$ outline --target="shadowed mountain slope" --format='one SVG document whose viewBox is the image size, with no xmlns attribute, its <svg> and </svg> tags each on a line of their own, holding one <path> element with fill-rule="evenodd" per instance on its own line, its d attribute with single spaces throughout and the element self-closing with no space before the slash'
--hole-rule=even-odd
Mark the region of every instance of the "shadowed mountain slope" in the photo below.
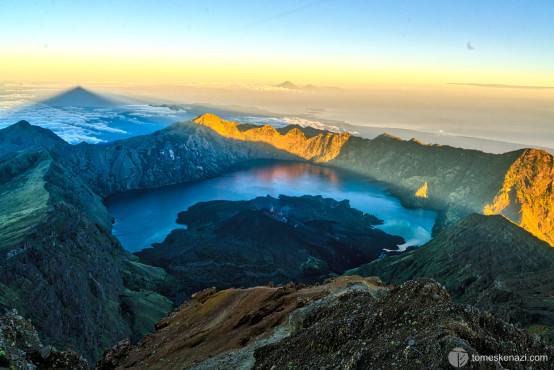
<svg viewBox="0 0 554 370">
<path fill-rule="evenodd" d="M 153 324 L 171 308 L 171 302 L 158 294 L 142 289 L 147 287 L 143 284 L 137 287 L 136 281 L 163 280 L 166 274 L 159 270 L 159 278 L 141 267 L 133 256 L 126 252 L 111 233 L 111 218 L 100 198 L 66 165 L 56 150 L 38 149 L 19 152 L 0 159 L 0 303 L 0 308 L 15 309 L 33 322 L 46 341 L 65 348 L 71 347 L 92 361 L 96 359 L 100 351 L 124 337 L 139 338 L 153 329 Z"/>
<path fill-rule="evenodd" d="M 371 263 L 352 270 L 347 273 L 365 276 L 379 276 L 389 283 L 397 284 L 419 277 L 433 278 L 445 285 L 455 300 L 473 305 L 492 312 L 509 322 L 520 323 L 526 326 L 535 325 L 544 325 L 554 329 L 554 273 L 554 249 L 547 244 L 502 216 L 497 215 L 489 216 L 473 214 L 438 233 L 434 239 L 416 250 L 377 260 Z"/>
<path fill-rule="evenodd" d="M 15 124 L 0 130 L 0 157 L 26 149 L 41 147 L 51 147 L 57 145 L 68 145 L 65 141 L 51 131 L 37 126 L 32 126 L 26 121 L 20 121 Z"/>
<path fill-rule="evenodd" d="M 189 122 L 173 124 L 166 128 L 149 135 L 136 137 L 116 142 L 108 147 L 104 147 L 83 143 L 70 148 L 65 155 L 69 163 L 93 189 L 97 193 L 104 197 L 114 193 L 137 189 L 151 188 L 214 177 L 223 173 L 232 166 L 249 159 L 284 159 L 295 160 L 302 159 L 265 143 L 253 143 L 243 142 L 223 137 L 209 128 Z"/>
</svg>

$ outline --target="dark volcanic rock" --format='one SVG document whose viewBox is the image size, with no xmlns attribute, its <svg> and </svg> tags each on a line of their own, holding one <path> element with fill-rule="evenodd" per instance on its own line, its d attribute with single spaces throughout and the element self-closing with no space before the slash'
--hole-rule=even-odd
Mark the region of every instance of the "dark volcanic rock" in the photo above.
<svg viewBox="0 0 554 370">
<path fill-rule="evenodd" d="M 347 272 L 364 276 L 379 276 L 389 283 L 397 284 L 419 277 L 433 278 L 445 285 L 456 301 L 471 304 L 494 313 L 508 322 L 519 323 L 554 339 L 554 299 L 552 295 L 554 288 L 554 249 L 547 244 L 500 215 L 488 216 L 474 214 L 440 232 L 435 238 L 420 248 L 397 256 L 386 257 Z"/>
<path fill-rule="evenodd" d="M 14 310 L 0 317 L 0 368 L 21 369 L 88 369 L 88 364 L 81 356 L 69 349 L 63 352 L 59 351 L 50 345 L 44 346 L 41 342 L 37 333 L 31 322 L 18 315 L 17 311 Z"/>
<path fill-rule="evenodd" d="M 554 356 L 554 349 L 527 332 L 515 328 L 497 318 L 470 306 L 453 304 L 448 293 L 438 283 L 423 279 L 408 282 L 377 297 L 369 291 L 359 290 L 347 291 L 334 301 L 319 305 L 309 312 L 303 321 L 300 329 L 284 340 L 255 349 L 256 369 L 294 368 L 307 369 L 447 369 L 452 367 L 448 360 L 448 353 L 455 348 L 463 348 L 470 355 L 539 355 Z M 498 364 L 508 369 L 549 369 L 551 365 L 549 361 L 537 362 L 513 362 L 503 361 Z M 469 363 L 466 368 L 494 368 L 494 363 Z"/>
<path fill-rule="evenodd" d="M 297 287 L 290 285 L 278 288 L 264 287 L 218 291 L 214 288 L 199 293 L 158 323 L 156 332 L 146 337 L 134 347 L 122 342 L 107 352 L 98 369 L 165 369 L 169 368 L 214 369 L 449 369 L 448 354 L 453 348 L 463 348 L 470 355 L 539 355 L 554 356 L 554 349 L 535 336 L 474 307 L 451 302 L 449 295 L 440 284 L 428 279 L 410 281 L 400 286 L 387 288 L 378 278 L 361 278 L 357 276 L 342 276 L 320 285 Z M 550 361 L 518 362 L 501 361 L 498 367 L 492 362 L 470 363 L 465 368 L 550 369 Z"/>
<path fill-rule="evenodd" d="M 389 235 L 373 226 L 382 222 L 376 218 L 350 207 L 348 201 L 337 201 L 319 196 L 290 197 L 281 195 L 278 199 L 270 197 L 261 197 L 248 201 L 215 201 L 195 204 L 187 211 L 179 214 L 178 223 L 187 225 L 187 229 L 175 229 L 163 243 L 136 253 L 144 262 L 163 267 L 178 280 L 174 285 L 179 289 L 171 294 L 178 302 L 178 291 L 188 294 L 213 286 L 224 288 L 235 286 L 251 286 L 265 284 L 270 281 L 284 284 L 290 281 L 303 282 L 312 282 L 330 273 L 341 274 L 347 269 L 375 259 L 380 255 L 383 249 L 397 249 L 397 245 L 405 243 L 401 237 Z"/>
</svg>

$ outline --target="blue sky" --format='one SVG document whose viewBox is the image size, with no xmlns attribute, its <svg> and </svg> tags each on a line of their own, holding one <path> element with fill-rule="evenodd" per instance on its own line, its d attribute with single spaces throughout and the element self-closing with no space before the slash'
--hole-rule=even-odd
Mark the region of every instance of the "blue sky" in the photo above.
<svg viewBox="0 0 554 370">
<path fill-rule="evenodd" d="M 182 77 L 210 80 L 209 72 L 214 70 L 216 79 L 248 80 L 250 74 L 254 81 L 280 79 L 289 70 L 295 70 L 293 74 L 335 83 L 360 76 L 360 81 L 370 82 L 374 79 L 412 79 L 416 82 L 466 82 L 524 84 L 554 84 L 554 1 L 260 1 L 29 1 L 21 0 L 0 2 L 0 61 L 4 67 L 4 79 L 8 79 L 7 74 L 19 79 L 25 75 L 24 67 L 35 72 L 29 77 L 66 76 L 74 78 L 90 73 L 99 78 L 104 70 L 108 80 L 123 72 L 121 65 L 137 61 L 136 73 L 150 73 L 164 80 L 163 68 L 174 75 L 182 67 Z M 470 51 L 466 46 L 468 41 L 476 48 Z M 328 76 L 336 71 L 337 82 Z M 188 75 L 184 72 L 187 68 L 192 72 Z"/>
</svg>

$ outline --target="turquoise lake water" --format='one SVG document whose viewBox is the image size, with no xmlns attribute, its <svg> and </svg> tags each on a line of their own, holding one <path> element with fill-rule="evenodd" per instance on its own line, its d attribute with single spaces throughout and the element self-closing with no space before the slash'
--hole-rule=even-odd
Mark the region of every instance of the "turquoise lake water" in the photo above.
<svg viewBox="0 0 554 370">
<path fill-rule="evenodd" d="M 198 202 L 216 200 L 246 200 L 261 196 L 270 195 L 276 198 L 280 193 L 291 196 L 312 195 L 320 195 L 340 200 L 348 199 L 352 207 L 376 216 L 385 221 L 379 228 L 390 234 L 402 236 L 407 242 L 401 249 L 411 245 L 421 245 L 431 239 L 431 231 L 436 219 L 436 213 L 428 210 L 406 208 L 401 205 L 399 199 L 387 193 L 384 186 L 367 178 L 348 171 L 299 162 L 264 161 L 251 163 L 235 168 L 219 177 L 202 181 L 169 186 L 152 190 L 134 191 L 113 196 L 107 200 L 108 209 L 115 220 L 113 233 L 121 242 L 124 248 L 132 252 L 150 247 L 152 243 L 162 242 L 173 229 L 185 227 L 176 223 L 178 213 Z"/>
</svg>

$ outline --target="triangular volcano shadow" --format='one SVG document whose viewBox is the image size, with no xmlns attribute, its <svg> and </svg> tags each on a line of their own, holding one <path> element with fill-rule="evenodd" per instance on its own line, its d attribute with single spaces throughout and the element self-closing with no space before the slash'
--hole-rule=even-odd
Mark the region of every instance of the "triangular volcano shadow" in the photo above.
<svg viewBox="0 0 554 370">
<path fill-rule="evenodd" d="M 71 106 L 75 107 L 96 108 L 117 106 L 123 104 L 123 103 L 109 97 L 95 93 L 80 86 L 77 86 L 52 97 L 43 100 L 39 102 L 53 107 L 67 107 Z"/>
</svg>

